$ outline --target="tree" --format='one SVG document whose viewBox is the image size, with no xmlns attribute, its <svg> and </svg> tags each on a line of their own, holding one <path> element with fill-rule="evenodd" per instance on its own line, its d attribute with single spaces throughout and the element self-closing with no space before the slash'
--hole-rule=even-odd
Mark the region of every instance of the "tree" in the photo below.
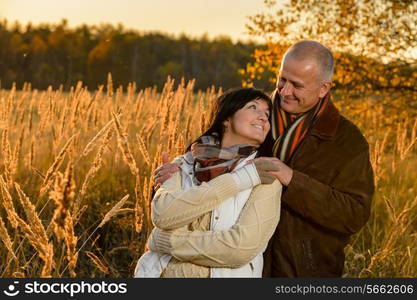
<svg viewBox="0 0 417 300">
<path fill-rule="evenodd" d="M 247 28 L 250 34 L 264 38 L 267 45 L 266 50 L 258 50 L 254 52 L 255 62 L 247 66 L 246 70 L 241 70 L 247 84 L 260 77 L 266 69 L 271 70 L 275 73 L 279 67 L 283 52 L 291 44 L 299 40 L 308 39 L 317 40 L 330 47 L 334 53 L 338 63 L 339 73 L 335 78 L 336 84 L 358 84 L 358 81 L 344 78 L 352 68 L 352 61 L 355 67 L 353 71 L 360 72 L 360 79 L 366 78 L 368 82 L 363 86 L 369 88 L 369 84 L 374 88 L 391 86 L 391 82 L 379 72 L 387 73 L 394 83 L 398 82 L 400 88 L 415 88 L 415 67 L 417 56 L 417 2 L 412 0 L 336 0 L 332 1 L 314 0 L 292 0 L 279 3 L 273 0 L 265 0 L 264 3 L 270 12 L 257 14 L 249 18 Z M 414 80 L 398 81 L 398 76 L 393 75 L 393 70 L 398 70 L 397 75 L 406 74 Z"/>
<path fill-rule="evenodd" d="M 90 26 L 84 25 L 74 28 L 69 27 L 65 19 L 58 24 L 22 25 L 17 22 L 12 25 L 0 20 L 0 79 L 2 88 L 9 88 L 15 83 L 18 89 L 26 82 L 30 82 L 33 88 L 46 89 L 49 85 L 56 89 L 62 84 L 66 90 L 81 80 L 85 86 L 94 89 L 105 82 L 107 74 L 111 72 L 115 87 L 135 82 L 138 88 L 143 88 L 156 85 L 162 88 L 168 75 L 179 81 L 183 77 L 187 80 L 196 78 L 195 89 L 206 89 L 213 85 L 220 86 L 226 89 L 240 85 L 241 79 L 236 70 L 243 67 L 251 60 L 251 55 L 256 45 L 252 43 L 233 43 L 228 37 L 219 37 L 213 40 L 207 37 L 191 38 L 184 35 L 178 38 L 157 32 L 145 34 L 134 30 L 108 24 Z"/>
</svg>

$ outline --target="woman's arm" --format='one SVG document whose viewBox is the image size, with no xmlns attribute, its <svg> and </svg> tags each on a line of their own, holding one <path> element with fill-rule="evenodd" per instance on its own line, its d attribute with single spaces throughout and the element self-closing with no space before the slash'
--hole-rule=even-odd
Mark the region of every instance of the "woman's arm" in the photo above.
<svg viewBox="0 0 417 300">
<path fill-rule="evenodd" d="M 170 254 L 178 260 L 211 267 L 226 267 L 235 268 L 248 263 L 265 248 L 279 221 L 282 186 L 277 180 L 273 184 L 267 185 L 261 185 L 253 190 L 251 195 L 241 213 L 237 222 L 231 229 L 222 231 L 209 231 L 175 232 L 163 230 L 155 228 L 150 237 L 148 246 L 152 250 L 157 252 Z"/>
<path fill-rule="evenodd" d="M 185 189 L 182 189 L 182 176 L 187 176 L 181 171 L 173 174 L 171 178 L 164 182 L 155 194 L 152 203 L 151 217 L 155 226 L 161 229 L 172 230 L 187 225 L 202 215 L 215 209 L 220 203 L 241 191 L 255 186 L 260 183 L 260 180 L 255 167 L 253 164 L 249 164 L 231 173 L 223 174 L 207 182 L 204 182 L 200 185 Z"/>
</svg>

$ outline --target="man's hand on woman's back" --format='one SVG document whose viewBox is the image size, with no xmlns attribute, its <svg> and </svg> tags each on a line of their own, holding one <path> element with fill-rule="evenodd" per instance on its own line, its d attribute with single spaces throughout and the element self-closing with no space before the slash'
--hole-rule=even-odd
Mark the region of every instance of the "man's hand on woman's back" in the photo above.
<svg viewBox="0 0 417 300">
<path fill-rule="evenodd" d="M 158 167 L 153 173 L 154 184 L 155 186 L 155 191 L 167 180 L 175 173 L 179 171 L 179 165 L 176 163 L 169 163 L 169 154 L 166 152 L 162 152 L 162 166 Z"/>
</svg>

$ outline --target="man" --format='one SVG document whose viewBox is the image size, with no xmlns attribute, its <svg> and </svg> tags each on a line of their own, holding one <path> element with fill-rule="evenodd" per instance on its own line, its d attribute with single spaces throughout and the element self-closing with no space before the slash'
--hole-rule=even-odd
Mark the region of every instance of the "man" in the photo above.
<svg viewBox="0 0 417 300">
<path fill-rule="evenodd" d="M 284 55 L 274 97 L 274 112 L 272 118 L 272 134 L 275 142 L 272 148 L 273 157 L 260 157 L 255 160 L 265 160 L 279 170 L 270 172 L 285 186 L 282 196 L 281 219 L 264 255 L 263 277 L 338 277 L 342 275 L 344 264 L 344 248 L 347 244 L 350 236 L 360 230 L 369 219 L 371 201 L 374 190 L 373 174 L 369 158 L 369 150 L 368 143 L 355 125 L 340 114 L 330 99 L 331 79 L 334 67 L 333 56 L 327 48 L 315 41 L 301 41 L 290 47 Z M 156 183 L 164 182 L 175 169 L 174 164 L 158 170 Z"/>
<path fill-rule="evenodd" d="M 265 253 L 264 277 L 336 277 L 342 275 L 344 264 L 344 249 L 350 236 L 360 230 L 369 218 L 371 201 L 374 190 L 373 174 L 369 158 L 369 145 L 356 126 L 341 115 L 330 100 L 331 79 L 334 67 L 333 56 L 327 48 L 315 41 L 301 41 L 288 49 L 283 60 L 277 84 L 275 110 L 273 121 L 273 136 L 276 140 L 273 150 L 274 158 L 265 158 L 281 170 L 273 173 L 280 182 L 286 187 L 282 197 L 282 208 L 281 219 Z"/>
</svg>

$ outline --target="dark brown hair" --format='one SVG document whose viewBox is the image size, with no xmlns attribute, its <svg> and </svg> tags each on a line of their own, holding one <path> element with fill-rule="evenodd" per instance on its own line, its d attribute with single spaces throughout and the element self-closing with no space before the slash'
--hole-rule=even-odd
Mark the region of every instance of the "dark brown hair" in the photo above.
<svg viewBox="0 0 417 300">
<path fill-rule="evenodd" d="M 272 103 L 270 97 L 259 89 L 251 88 L 240 88 L 228 90 L 218 98 L 216 99 L 209 116 L 210 122 L 209 128 L 198 138 L 189 145 L 186 151 L 190 150 L 192 144 L 198 140 L 201 136 L 210 135 L 217 135 L 220 142 L 223 138 L 224 132 L 225 129 L 223 123 L 237 111 L 245 106 L 249 102 L 256 99 L 260 99 L 265 101 L 268 104 L 270 112 L 272 111 Z M 261 149 L 263 144 L 269 139 L 273 139 L 269 131 L 266 139 L 259 149 Z"/>
</svg>

